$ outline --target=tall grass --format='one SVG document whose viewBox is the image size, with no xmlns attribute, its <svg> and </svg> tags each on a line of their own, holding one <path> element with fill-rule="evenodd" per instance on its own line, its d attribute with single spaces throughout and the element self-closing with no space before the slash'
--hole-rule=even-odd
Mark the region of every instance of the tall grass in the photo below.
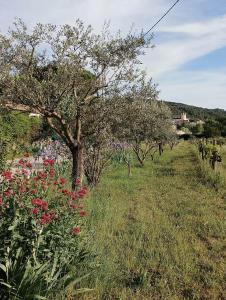
<svg viewBox="0 0 226 300">
<path fill-rule="evenodd" d="M 196 159 L 197 161 L 197 169 L 199 176 L 200 180 L 201 178 L 202 183 L 208 185 L 213 188 L 217 191 L 219 191 L 225 187 L 225 182 L 226 178 L 224 175 L 223 167 L 218 163 L 216 170 L 213 170 L 210 166 L 208 162 L 209 161 L 203 161 L 200 156 L 199 157 L 198 151 L 194 150 Z"/>
<path fill-rule="evenodd" d="M 107 171 L 100 185 L 91 194 L 87 202 L 89 213 L 87 220 L 87 230 L 92 233 L 88 246 L 88 251 L 93 255 L 89 257 L 93 267 L 91 275 L 80 285 L 94 290 L 82 296 L 78 299 L 123 299 L 224 299 L 225 295 L 225 246 L 224 242 L 226 229 L 225 214 L 223 210 L 225 206 L 222 196 L 209 186 L 203 184 L 197 171 L 197 158 L 194 153 L 193 146 L 188 143 L 182 143 L 173 151 L 167 150 L 161 158 L 156 158 L 154 162 L 148 161 L 144 168 L 133 167 L 133 177 L 127 178 L 127 169 L 120 165 L 114 166 Z M 85 271 L 87 261 L 83 261 Z"/>
</svg>

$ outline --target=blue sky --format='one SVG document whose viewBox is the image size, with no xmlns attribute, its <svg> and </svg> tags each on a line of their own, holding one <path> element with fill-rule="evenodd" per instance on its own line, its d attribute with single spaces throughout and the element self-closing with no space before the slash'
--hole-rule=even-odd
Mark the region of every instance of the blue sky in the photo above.
<svg viewBox="0 0 226 300">
<path fill-rule="evenodd" d="M 154 30 L 155 37 L 153 41 L 156 47 L 147 51 L 146 55 L 143 59 L 143 66 L 158 85 L 161 91 L 160 96 L 164 100 L 180 102 L 205 107 L 213 108 L 217 107 L 226 109 L 226 0 L 181 0 L 175 8 Z M 124 32 L 129 31 L 132 23 L 137 30 L 143 29 L 148 30 L 163 13 L 173 4 L 175 0 L 47 0 L 0 0 L 0 30 L 5 32 L 12 23 L 15 17 L 21 17 L 30 27 L 37 22 L 49 22 L 57 24 L 67 23 L 72 24 L 75 19 L 80 18 L 87 24 L 91 24 L 96 31 L 100 30 L 104 22 L 110 20 L 112 31 L 120 29 Z"/>
</svg>

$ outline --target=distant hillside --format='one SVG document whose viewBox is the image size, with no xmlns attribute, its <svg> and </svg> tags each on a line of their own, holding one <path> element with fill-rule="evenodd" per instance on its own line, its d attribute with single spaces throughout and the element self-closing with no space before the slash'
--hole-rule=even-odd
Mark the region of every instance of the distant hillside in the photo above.
<svg viewBox="0 0 226 300">
<path fill-rule="evenodd" d="M 182 112 L 186 112 L 188 118 L 196 120 L 199 119 L 203 120 L 212 119 L 219 119 L 226 118 L 226 111 L 222 109 L 211 109 L 203 108 L 185 104 L 172 102 L 167 102 L 166 100 L 166 103 L 170 108 L 174 117 L 179 117 Z"/>
</svg>

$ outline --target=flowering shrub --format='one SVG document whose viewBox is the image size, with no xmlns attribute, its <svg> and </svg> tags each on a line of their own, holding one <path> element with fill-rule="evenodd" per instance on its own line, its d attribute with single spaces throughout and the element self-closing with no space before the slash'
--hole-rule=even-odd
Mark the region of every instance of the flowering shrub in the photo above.
<svg viewBox="0 0 226 300">
<path fill-rule="evenodd" d="M 0 294 L 4 292 L 12 298 L 12 295 L 19 298 L 27 299 L 24 295 L 30 295 L 29 299 L 45 295 L 51 289 L 56 289 L 60 279 L 68 277 L 69 267 L 72 262 L 79 257 L 80 246 L 82 235 L 82 229 L 83 218 L 86 214 L 84 208 L 83 199 L 87 193 L 87 187 L 82 187 L 79 180 L 76 181 L 76 190 L 72 191 L 67 188 L 67 182 L 65 178 L 56 176 L 53 160 L 45 160 L 41 171 L 34 170 L 27 156 L 18 162 L 18 167 L 15 172 L 8 170 L 2 172 L 0 178 L 0 238 L 1 242 L 0 247 Z M 29 280 L 23 279 L 30 271 L 40 275 L 35 280 L 31 275 L 33 286 Z"/>
</svg>

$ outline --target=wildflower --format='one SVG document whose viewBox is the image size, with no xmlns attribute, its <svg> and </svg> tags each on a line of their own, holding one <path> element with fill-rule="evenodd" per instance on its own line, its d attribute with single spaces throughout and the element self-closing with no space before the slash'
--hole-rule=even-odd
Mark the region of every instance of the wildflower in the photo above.
<svg viewBox="0 0 226 300">
<path fill-rule="evenodd" d="M 44 201 L 42 201 L 42 206 L 41 204 L 42 210 L 47 211 L 48 209 L 48 203 Z"/>
<path fill-rule="evenodd" d="M 26 164 L 27 169 L 28 168 L 32 168 L 32 163 L 28 162 Z"/>
<path fill-rule="evenodd" d="M 46 219 L 42 218 L 40 220 L 40 224 L 43 225 L 47 223 Z"/>
<path fill-rule="evenodd" d="M 79 226 L 72 228 L 71 233 L 72 231 L 72 234 L 76 235 L 80 234 L 81 230 Z"/>
<path fill-rule="evenodd" d="M 76 179 L 75 181 L 75 185 L 80 185 L 81 183 L 80 179 Z"/>
<path fill-rule="evenodd" d="M 83 210 L 82 209 L 79 213 L 81 217 L 84 217 L 86 215 L 86 211 Z"/>
<path fill-rule="evenodd" d="M 5 191 L 3 194 L 5 195 L 3 196 L 9 197 L 11 195 L 11 191 L 9 190 Z"/>
<path fill-rule="evenodd" d="M 44 159 L 43 165 L 47 167 L 47 166 L 51 165 L 49 166 L 53 166 L 55 162 L 54 160 L 50 159 L 46 159 L 45 161 Z"/>
<path fill-rule="evenodd" d="M 78 194 L 80 198 L 83 198 L 87 193 L 87 188 L 84 187 L 78 191 Z"/>
<path fill-rule="evenodd" d="M 39 210 L 38 208 L 35 208 L 31 210 L 32 214 L 38 214 Z"/>
<path fill-rule="evenodd" d="M 20 159 L 18 162 L 18 165 L 24 167 L 26 165 L 26 161 L 24 159 Z"/>
<path fill-rule="evenodd" d="M 38 177 L 41 179 L 46 179 L 47 177 L 47 173 L 45 172 L 39 171 L 38 173 Z"/>
<path fill-rule="evenodd" d="M 66 179 L 62 177 L 59 179 L 59 183 L 62 185 L 64 185 L 66 183 Z"/>
<path fill-rule="evenodd" d="M 52 219 L 51 214 L 49 213 L 43 213 L 41 217 L 42 220 L 43 218 L 46 222 L 47 223 L 51 223 Z"/>
<path fill-rule="evenodd" d="M 76 205 L 74 205 L 72 201 L 68 201 L 68 206 L 73 209 L 77 209 L 79 207 Z"/>
<path fill-rule="evenodd" d="M 78 195 L 74 193 L 72 193 L 71 196 L 73 200 L 76 200 L 78 197 Z"/>
<path fill-rule="evenodd" d="M 2 176 L 7 180 L 11 181 L 13 177 L 12 172 L 8 171 L 6 171 L 2 173 Z"/>
<path fill-rule="evenodd" d="M 26 169 L 22 169 L 21 173 L 26 176 L 28 175 L 28 171 Z"/>
<path fill-rule="evenodd" d="M 55 171 L 52 167 L 49 171 L 50 177 L 54 177 L 55 175 Z"/>
<path fill-rule="evenodd" d="M 61 191 L 63 192 L 62 193 L 65 195 L 69 196 L 71 193 L 69 190 L 65 189 Z"/>
<path fill-rule="evenodd" d="M 37 206 L 42 206 L 43 201 L 41 200 L 43 199 L 37 198 L 31 200 L 32 204 L 32 205 Z"/>
</svg>

